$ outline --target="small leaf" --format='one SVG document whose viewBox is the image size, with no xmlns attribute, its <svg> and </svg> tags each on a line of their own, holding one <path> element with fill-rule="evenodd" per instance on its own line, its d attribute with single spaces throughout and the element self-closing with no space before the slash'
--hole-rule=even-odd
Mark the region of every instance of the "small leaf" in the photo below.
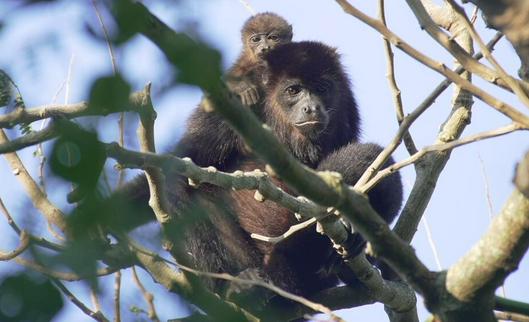
<svg viewBox="0 0 529 322">
<path fill-rule="evenodd" d="M 50 166 L 53 172 L 63 178 L 79 185 L 82 189 L 86 191 L 94 189 L 96 185 L 106 159 L 104 147 L 98 140 L 96 134 L 91 132 L 78 130 L 70 126 L 61 127 L 61 135 L 54 144 L 50 158 Z"/>
<path fill-rule="evenodd" d="M 112 7 L 113 15 L 116 19 L 116 24 L 117 22 L 119 32 L 117 38 L 113 40 L 119 44 L 125 42 L 134 36 L 139 30 L 143 30 L 145 25 L 147 24 L 147 20 L 143 11 L 142 8 L 135 4 L 131 5 L 129 1 L 121 0 L 117 0 Z"/>
<path fill-rule="evenodd" d="M 89 103 L 90 107 L 95 109 L 113 111 L 121 109 L 129 103 L 128 99 L 131 91 L 131 86 L 119 75 L 111 76 L 99 78 L 94 82 L 90 91 L 90 96 Z"/>
<path fill-rule="evenodd" d="M 51 321 L 63 306 L 63 300 L 58 290 L 46 279 L 39 280 L 23 273 L 5 278 L 0 284 L 0 321 L 11 322 L 25 321 L 42 322 Z"/>
</svg>

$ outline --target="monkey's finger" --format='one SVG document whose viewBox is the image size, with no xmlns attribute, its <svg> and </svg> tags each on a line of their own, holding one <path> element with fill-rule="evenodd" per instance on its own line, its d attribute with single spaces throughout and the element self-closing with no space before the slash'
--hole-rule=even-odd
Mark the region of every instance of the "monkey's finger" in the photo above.
<svg viewBox="0 0 529 322">
<path fill-rule="evenodd" d="M 259 100 L 259 94 L 256 88 L 252 88 L 250 89 L 249 90 L 249 94 L 252 104 L 252 105 L 257 103 Z"/>
<path fill-rule="evenodd" d="M 240 95 L 242 104 L 245 106 L 249 106 L 252 105 L 251 100 L 251 99 L 246 91 Z"/>
</svg>

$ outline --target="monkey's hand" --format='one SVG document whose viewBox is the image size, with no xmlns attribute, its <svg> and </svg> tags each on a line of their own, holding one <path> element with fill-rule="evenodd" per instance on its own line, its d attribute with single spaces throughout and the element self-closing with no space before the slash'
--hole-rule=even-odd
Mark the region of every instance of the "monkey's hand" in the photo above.
<svg viewBox="0 0 529 322">
<path fill-rule="evenodd" d="M 244 106 L 250 106 L 254 105 L 258 103 L 260 98 L 258 87 L 251 83 L 245 81 L 241 81 L 238 87 L 236 92 L 240 97 L 241 101 Z"/>
<path fill-rule="evenodd" d="M 254 310 L 261 310 L 275 294 L 267 289 L 250 284 L 246 284 L 234 282 L 230 282 L 224 293 L 225 297 L 235 302 L 244 307 L 253 309 Z M 268 282 L 268 280 L 263 272 L 257 268 L 247 268 L 238 274 L 236 277 L 242 279 L 242 280 Z"/>
</svg>

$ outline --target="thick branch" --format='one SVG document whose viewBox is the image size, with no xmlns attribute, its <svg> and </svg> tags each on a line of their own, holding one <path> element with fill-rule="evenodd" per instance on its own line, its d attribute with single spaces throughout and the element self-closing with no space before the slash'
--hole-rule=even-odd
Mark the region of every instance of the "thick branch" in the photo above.
<svg viewBox="0 0 529 322">
<path fill-rule="evenodd" d="M 495 217 L 488 230 L 474 247 L 462 258 L 448 270 L 446 285 L 449 292 L 458 299 L 462 301 L 470 301 L 479 292 L 493 292 L 498 286 L 502 285 L 505 279 L 512 271 L 516 270 L 521 259 L 529 247 L 529 199 L 516 189 L 509 198 L 500 214 Z M 517 175 L 525 176 L 528 169 L 518 167 Z M 527 164 L 529 157 L 528 152 L 523 163 Z"/>
</svg>

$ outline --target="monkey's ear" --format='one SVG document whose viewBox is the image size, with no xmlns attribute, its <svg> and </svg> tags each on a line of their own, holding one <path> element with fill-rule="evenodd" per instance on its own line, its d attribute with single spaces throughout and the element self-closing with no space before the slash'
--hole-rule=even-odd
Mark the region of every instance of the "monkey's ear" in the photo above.
<svg viewBox="0 0 529 322">
<path fill-rule="evenodd" d="M 287 31 L 288 33 L 288 37 L 290 41 L 292 40 L 293 36 L 293 29 L 291 24 L 289 24 L 288 27 Z"/>
</svg>

